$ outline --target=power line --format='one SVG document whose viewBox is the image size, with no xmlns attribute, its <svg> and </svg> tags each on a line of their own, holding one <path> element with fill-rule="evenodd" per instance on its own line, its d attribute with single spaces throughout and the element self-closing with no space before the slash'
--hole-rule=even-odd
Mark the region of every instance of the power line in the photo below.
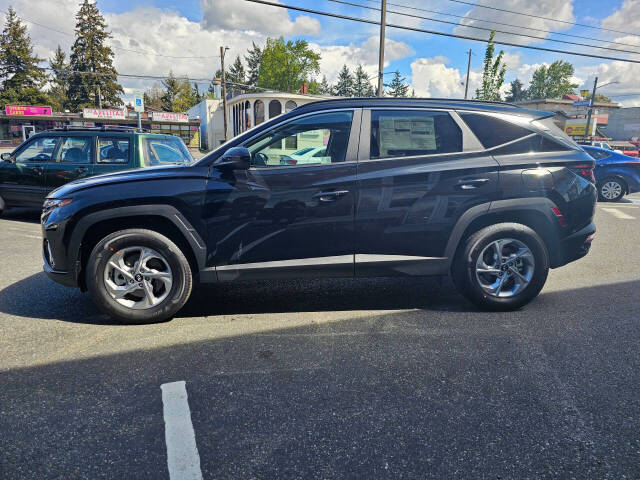
<svg viewBox="0 0 640 480">
<path fill-rule="evenodd" d="M 500 41 L 494 41 L 495 44 L 556 53 L 560 53 L 568 55 L 578 56 L 640 64 L 640 60 L 636 60 L 624 58 L 578 52 L 527 45 L 512 42 Z M 275 3 L 264 0 L 244 0 L 249 2 L 266 5 L 319 15 L 348 20 L 375 25 L 379 25 L 379 21 L 365 19 L 300 7 L 279 3 Z M 430 34 L 486 43 L 486 39 L 451 33 L 387 23 L 387 27 L 398 29 Z"/>
<path fill-rule="evenodd" d="M 619 42 L 611 40 L 602 40 L 580 35 L 559 32 L 521 25 L 518 25 L 473 17 L 464 15 L 460 15 L 428 9 L 401 4 L 393 3 L 389 2 L 388 5 L 416 11 L 420 11 L 440 15 L 468 20 L 472 20 L 492 24 L 524 29 L 544 33 L 588 40 L 611 44 L 615 44 L 630 47 L 634 46 L 627 43 Z M 361 0 L 363 1 L 375 4 L 379 4 L 379 1 L 375 0 Z M 467 26 L 466 24 L 462 24 L 462 26 Z"/>
<path fill-rule="evenodd" d="M 505 9 L 471 2 L 463 0 L 447 0 L 451 2 L 482 8 L 505 12 L 508 13 L 546 20 L 570 25 L 599 30 L 607 31 L 626 35 L 639 36 L 638 34 L 600 27 L 596 27 L 591 25 L 572 22 L 536 15 Z"/>
<path fill-rule="evenodd" d="M 142 55 L 148 55 L 176 59 L 204 59 L 219 58 L 219 55 L 207 56 L 176 56 L 154 53 L 156 52 L 144 51 L 140 51 L 117 46 L 111 45 L 112 48 Z M 60 34 L 72 37 L 75 37 L 75 34 L 68 32 L 56 29 L 47 25 L 42 24 L 28 19 L 23 17 L 19 17 L 21 21 L 23 21 Z M 4 10 L 0 10 L 4 15 L 9 14 Z"/>
<path fill-rule="evenodd" d="M 543 37 L 536 36 L 522 33 L 510 32 L 472 25 L 467 25 L 450 21 L 444 20 L 413 14 L 400 12 L 387 9 L 387 13 L 395 14 L 408 17 L 421 19 L 458 26 L 486 31 L 494 31 L 499 33 L 523 37 L 539 40 L 586 47 L 608 50 L 634 54 L 640 54 L 639 51 L 621 49 L 610 47 L 594 45 Z M 327 0 L 334 3 L 349 5 L 376 11 L 380 11 L 380 8 L 350 2 L 343 0 Z"/>
</svg>

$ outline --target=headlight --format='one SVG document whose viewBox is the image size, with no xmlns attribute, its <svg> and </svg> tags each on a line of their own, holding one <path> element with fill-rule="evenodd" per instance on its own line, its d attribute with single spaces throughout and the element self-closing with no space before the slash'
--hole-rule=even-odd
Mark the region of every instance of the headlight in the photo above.
<svg viewBox="0 0 640 480">
<path fill-rule="evenodd" d="M 52 199 L 46 198 L 43 204 L 43 214 L 57 208 L 65 206 L 71 203 L 73 199 Z"/>
</svg>

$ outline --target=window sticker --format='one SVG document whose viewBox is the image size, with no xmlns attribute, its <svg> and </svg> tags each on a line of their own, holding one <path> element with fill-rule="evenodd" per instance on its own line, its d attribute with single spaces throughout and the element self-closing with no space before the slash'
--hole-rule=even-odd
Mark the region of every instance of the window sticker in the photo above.
<svg viewBox="0 0 640 480">
<path fill-rule="evenodd" d="M 434 123 L 434 118 L 430 117 L 422 118 L 390 117 L 383 117 L 379 119 L 380 142 L 381 155 L 388 155 L 390 151 L 405 150 L 416 150 L 420 151 L 431 150 L 437 150 L 436 143 Z"/>
</svg>

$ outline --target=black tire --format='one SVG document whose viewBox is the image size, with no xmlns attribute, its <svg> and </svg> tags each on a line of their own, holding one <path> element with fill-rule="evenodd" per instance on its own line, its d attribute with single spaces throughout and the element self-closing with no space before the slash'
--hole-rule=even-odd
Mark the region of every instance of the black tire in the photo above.
<svg viewBox="0 0 640 480">
<path fill-rule="evenodd" d="M 528 303 L 539 294 L 546 281 L 549 268 L 549 257 L 547 249 L 541 237 L 530 228 L 524 225 L 515 223 L 501 223 L 483 228 L 467 238 L 454 259 L 452 270 L 453 281 L 460 292 L 470 301 L 483 309 L 497 311 L 506 311 L 518 309 Z M 487 246 L 499 239 L 514 239 L 523 243 L 530 251 L 533 256 L 533 273 L 530 281 L 522 290 L 508 297 L 495 297 L 482 288 L 476 274 L 476 263 L 480 255 Z"/>
<path fill-rule="evenodd" d="M 619 178 L 613 177 L 608 177 L 599 182 L 597 187 L 598 189 L 598 200 L 605 202 L 618 202 L 623 198 L 627 191 L 627 186 L 625 182 Z M 602 190 L 604 186 L 609 183 L 614 183 L 619 185 L 620 189 L 620 194 L 612 198 L 607 198 L 603 195 Z"/>
<path fill-rule="evenodd" d="M 87 288 L 91 298 L 98 308 L 111 317 L 121 322 L 129 324 L 141 324 L 162 322 L 171 319 L 184 305 L 190 296 L 193 284 L 192 272 L 188 261 L 183 253 L 175 243 L 163 235 L 152 230 L 140 229 L 127 229 L 110 234 L 101 240 L 94 248 L 87 263 L 85 271 Z M 141 310 L 132 309 L 122 305 L 112 298 L 107 289 L 104 276 L 108 261 L 114 253 L 131 246 L 140 246 L 149 248 L 154 250 L 162 255 L 171 269 L 172 279 L 172 284 L 166 297 L 157 305 Z"/>
</svg>

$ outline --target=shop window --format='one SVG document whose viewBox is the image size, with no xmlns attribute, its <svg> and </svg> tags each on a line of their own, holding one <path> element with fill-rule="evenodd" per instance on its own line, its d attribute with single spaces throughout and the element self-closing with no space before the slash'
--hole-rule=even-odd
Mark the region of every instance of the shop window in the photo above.
<svg viewBox="0 0 640 480">
<path fill-rule="evenodd" d="M 260 100 L 256 100 L 254 104 L 254 114 L 255 124 L 258 125 L 264 122 L 265 118 L 265 114 L 264 103 Z"/>
<path fill-rule="evenodd" d="M 269 117 L 270 119 L 275 117 L 281 114 L 282 113 L 281 104 L 279 100 L 272 100 L 269 104 Z"/>
</svg>

